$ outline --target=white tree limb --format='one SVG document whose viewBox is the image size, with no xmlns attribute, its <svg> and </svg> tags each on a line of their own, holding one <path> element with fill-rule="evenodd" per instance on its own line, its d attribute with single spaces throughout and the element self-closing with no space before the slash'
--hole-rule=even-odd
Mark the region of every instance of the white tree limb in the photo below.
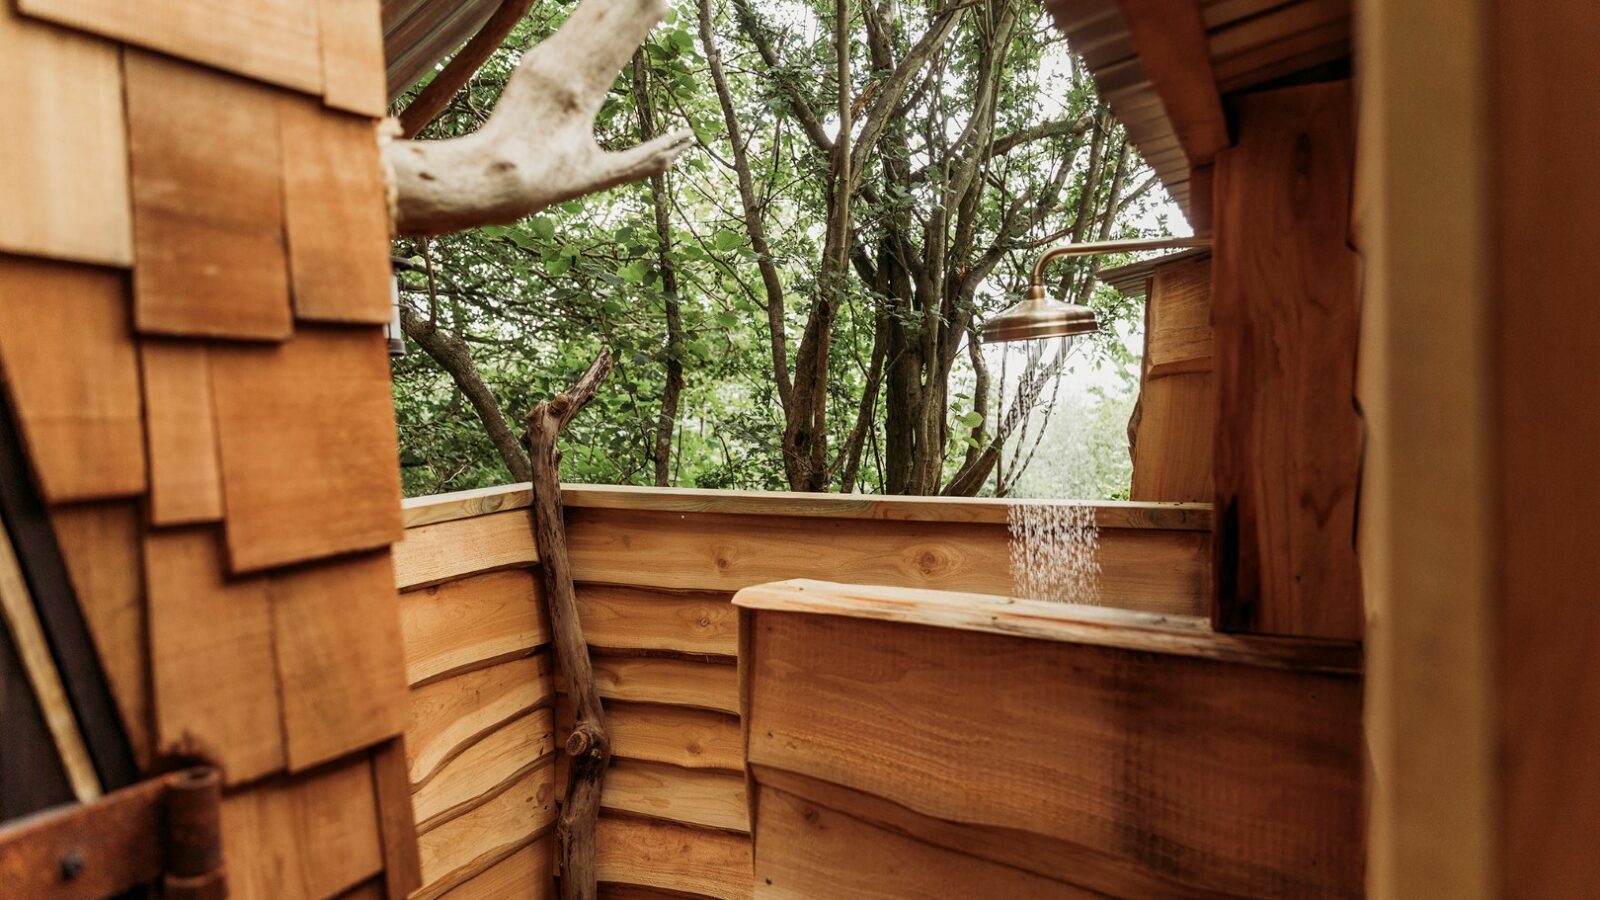
<svg viewBox="0 0 1600 900">
<path fill-rule="evenodd" d="M 660 173 L 692 142 L 692 131 L 677 131 L 620 152 L 605 152 L 593 138 L 593 121 L 618 73 L 668 8 L 665 0 L 584 0 L 555 34 L 525 53 L 488 121 L 472 135 L 441 141 L 393 140 L 384 148 L 391 173 L 395 231 L 405 235 L 427 235 L 519 220 L 547 206 Z"/>
</svg>

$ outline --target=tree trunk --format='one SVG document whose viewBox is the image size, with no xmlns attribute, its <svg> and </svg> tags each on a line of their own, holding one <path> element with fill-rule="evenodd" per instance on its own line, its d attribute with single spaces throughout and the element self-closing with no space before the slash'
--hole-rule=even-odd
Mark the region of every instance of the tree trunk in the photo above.
<svg viewBox="0 0 1600 900">
<path fill-rule="evenodd" d="M 671 255 L 672 240 L 668 210 L 670 183 L 666 171 L 651 176 L 651 193 L 658 250 L 658 270 L 661 275 L 666 324 L 665 357 L 665 381 L 651 456 L 654 466 L 654 484 L 660 488 L 671 484 L 671 452 L 681 393 L 685 385 L 683 359 L 685 351 L 685 337 L 682 319 L 677 268 Z M 654 111 L 648 91 L 644 53 L 642 49 L 635 53 L 632 66 L 633 90 L 642 141 L 647 143 L 657 134 Z"/>
<path fill-rule="evenodd" d="M 611 754 L 600 700 L 576 606 L 571 566 L 567 550 L 561 499 L 558 443 L 561 432 L 591 399 L 613 365 L 609 351 L 604 349 L 570 391 L 536 405 L 527 418 L 532 476 L 532 523 L 555 650 L 566 679 L 574 710 L 574 727 L 564 747 L 569 756 L 568 782 L 556 827 L 562 900 L 594 900 L 597 896 L 596 859 L 596 831 L 603 777 Z"/>
</svg>

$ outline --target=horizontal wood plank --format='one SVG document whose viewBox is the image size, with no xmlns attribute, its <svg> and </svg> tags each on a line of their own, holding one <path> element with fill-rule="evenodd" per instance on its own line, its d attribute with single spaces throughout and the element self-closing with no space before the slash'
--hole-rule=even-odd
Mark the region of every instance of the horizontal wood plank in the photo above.
<svg viewBox="0 0 1600 900">
<path fill-rule="evenodd" d="M 548 654 L 541 654 L 432 683 L 410 692 L 411 720 L 405 732 L 411 782 L 418 789 L 441 771 L 443 765 L 513 719 L 550 704 L 554 695 Z"/>
<path fill-rule="evenodd" d="M 614 760 L 629 759 L 700 769 L 706 768 L 740 772 L 744 766 L 743 738 L 738 716 L 688 708 L 608 701 L 604 703 L 606 715 L 605 722 Z M 557 741 L 564 742 L 571 729 L 572 717 L 570 702 L 563 696 L 556 704 Z"/>
<path fill-rule="evenodd" d="M 258 0 L 244 4 L 221 0 L 149 0 L 134 5 L 121 0 L 18 0 L 17 4 L 23 13 L 267 82 L 316 93 L 321 91 L 322 77 L 317 24 L 311 0 Z"/>
<path fill-rule="evenodd" d="M 1181 656 L 1036 640 L 955 629 L 761 610 L 749 631 L 749 760 L 884 798 L 927 816 L 995 828 L 1019 828 L 1135 862 L 1197 891 L 1252 896 L 1357 896 L 1362 886 L 1362 767 L 1360 678 L 1349 675 L 1291 672 Z"/>
<path fill-rule="evenodd" d="M 553 874 L 555 851 L 553 834 L 546 834 L 442 894 L 443 900 L 502 900 L 513 897 L 523 900 L 548 900 L 555 897 Z"/>
<path fill-rule="evenodd" d="M 721 831 L 602 814 L 597 825 L 597 851 L 596 870 L 599 881 L 657 888 L 724 900 L 748 900 L 754 892 L 750 838 Z"/>
<path fill-rule="evenodd" d="M 604 809 L 679 823 L 716 828 L 749 834 L 750 826 L 744 776 L 739 773 L 687 768 L 673 765 L 622 759 L 608 769 L 604 777 L 601 804 Z"/>
<path fill-rule="evenodd" d="M 436 774 L 420 786 L 412 796 L 417 830 L 427 831 L 486 802 L 537 768 L 549 768 L 552 774 L 555 749 L 552 711 L 547 708 L 533 711 L 503 724 L 442 765 Z"/>
<path fill-rule="evenodd" d="M 738 617 L 728 592 L 675 591 L 602 584 L 578 584 L 576 588 L 577 604 L 586 639 L 592 647 L 624 651 L 678 652 L 687 654 L 735 657 L 738 649 Z"/>
<path fill-rule="evenodd" d="M 417 900 L 441 895 L 533 843 L 553 826 L 556 814 L 555 792 L 548 766 L 531 771 L 510 787 L 483 804 L 419 836 L 424 887 L 411 896 Z"/>
<path fill-rule="evenodd" d="M 731 662 L 710 662 L 664 658 L 593 655 L 591 661 L 598 691 L 603 699 L 686 707 L 735 714 L 739 713 L 737 666 Z M 565 683 L 557 671 L 557 690 L 565 693 Z"/>
<path fill-rule="evenodd" d="M 140 495 L 146 488 L 144 439 L 138 366 L 125 275 L 116 270 L 0 255 L 0 366 L 24 443 L 44 499 L 51 503 Z"/>
<path fill-rule="evenodd" d="M 400 604 L 408 680 L 412 687 L 532 653 L 551 639 L 537 575 L 522 569 L 477 575 L 401 594 Z"/>
<path fill-rule="evenodd" d="M 435 584 L 471 574 L 534 565 L 538 559 L 528 513 L 519 509 L 505 512 L 407 529 L 395 549 L 397 584 L 403 590 Z"/>
<path fill-rule="evenodd" d="M 0 4 L 0 83 L 6 84 L 5 112 L 11 135 L 0 144 L 0 197 L 6 198 L 6 213 L 0 217 L 0 251 L 123 267 L 133 264 L 132 221 L 127 168 L 127 146 L 120 50 L 114 43 L 19 16 L 10 3 Z"/>
<path fill-rule="evenodd" d="M 221 810 L 223 850 L 230 896 L 255 900 L 330 897 L 355 886 L 381 871 L 383 865 L 369 757 L 362 755 L 304 774 L 273 779 L 225 796 Z"/>
</svg>

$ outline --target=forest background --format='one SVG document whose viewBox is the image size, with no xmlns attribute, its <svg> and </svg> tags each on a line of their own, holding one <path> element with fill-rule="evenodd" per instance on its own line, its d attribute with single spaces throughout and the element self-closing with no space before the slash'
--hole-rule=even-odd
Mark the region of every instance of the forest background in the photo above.
<svg viewBox="0 0 1600 900">
<path fill-rule="evenodd" d="M 1033 0 L 856 3 L 773 0 L 679 0 L 619 77 L 595 123 L 601 145 L 618 149 L 675 128 L 693 128 L 696 143 L 665 176 L 566 203 L 515 224 L 395 243 L 407 354 L 393 363 L 405 491 L 412 496 L 526 480 L 520 419 L 534 403 L 570 385 L 604 345 L 617 364 L 597 399 L 564 437 L 563 477 L 574 482 L 906 494 L 1123 498 L 1130 478 L 1126 428 L 1136 403 L 1143 308 L 1095 280 L 1097 271 L 1132 258 L 1067 260 L 1049 273 L 1055 295 L 1097 308 L 1101 333 L 1076 341 L 984 346 L 978 338 L 984 319 L 1020 298 L 1037 254 L 1059 242 L 1187 233 L 1180 216 L 1098 96 L 1084 68 Z M 475 131 L 491 110 L 522 51 L 555 31 L 573 4 L 542 0 L 422 137 L 443 138 Z"/>
</svg>

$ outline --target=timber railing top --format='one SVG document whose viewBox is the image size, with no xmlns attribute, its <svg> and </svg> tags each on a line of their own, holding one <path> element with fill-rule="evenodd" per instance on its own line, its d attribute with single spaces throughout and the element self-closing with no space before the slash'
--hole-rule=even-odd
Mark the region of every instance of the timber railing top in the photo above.
<svg viewBox="0 0 1600 900">
<path fill-rule="evenodd" d="M 1223 634 L 1212 631 L 1208 620 L 1200 617 L 1163 615 L 1131 610 L 939 590 L 846 584 L 806 579 L 796 579 L 746 587 L 736 593 L 732 603 L 744 609 L 833 616 L 929 626 L 1170 655 L 1194 657 L 1266 667 L 1356 675 L 1362 668 L 1362 645 L 1350 641 Z"/>
<path fill-rule="evenodd" d="M 864 495 L 570 484 L 563 486 L 563 503 L 568 508 L 615 509 L 695 513 L 741 514 L 912 521 L 925 521 L 1006 524 L 1013 507 L 1069 504 L 1093 508 L 1097 527 L 1199 531 L 1211 529 L 1210 504 L 1109 501 L 1070 501 Z M 404 520 L 408 528 L 530 506 L 530 488 L 527 482 L 487 488 L 405 499 Z"/>
</svg>

